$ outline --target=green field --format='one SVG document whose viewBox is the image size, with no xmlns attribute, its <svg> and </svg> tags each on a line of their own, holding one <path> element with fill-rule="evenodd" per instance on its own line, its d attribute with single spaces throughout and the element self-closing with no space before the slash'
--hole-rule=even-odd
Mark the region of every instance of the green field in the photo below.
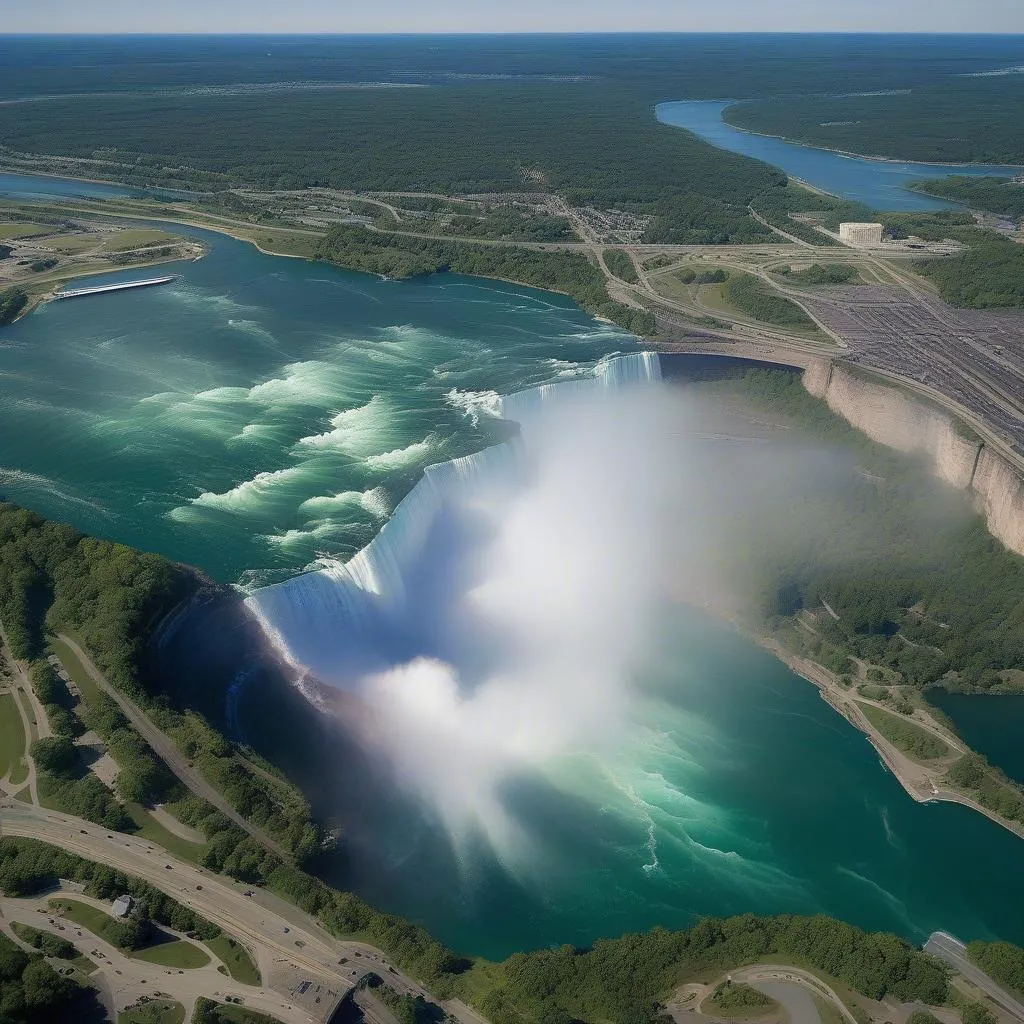
<svg viewBox="0 0 1024 1024">
<path fill-rule="evenodd" d="M 215 1003 L 211 1000 L 202 998 L 197 1002 L 196 1013 L 193 1020 L 197 1022 L 201 1020 L 205 1024 L 278 1024 L 277 1018 L 235 1004 Z M 200 1016 L 200 1006 L 202 1010 Z"/>
<path fill-rule="evenodd" d="M 38 735 L 37 723 L 33 705 L 27 694 L 21 691 L 15 691 L 15 696 L 21 705 L 24 711 L 30 727 L 30 731 L 29 742 L 34 741 Z"/>
<path fill-rule="evenodd" d="M 30 223 L 0 223 L 0 239 L 20 238 L 24 238 L 46 233 L 52 229 L 38 224 Z"/>
<path fill-rule="evenodd" d="M 63 912 L 62 916 L 113 945 L 117 946 L 117 922 L 108 914 L 104 911 L 85 903 L 75 900 L 63 898 L 50 899 L 50 906 Z"/>
<path fill-rule="evenodd" d="M 162 230 L 146 228 L 130 228 L 113 233 L 103 242 L 102 250 L 112 252 L 120 252 L 141 247 L 174 242 L 178 240 L 176 236 Z"/>
<path fill-rule="evenodd" d="M 162 942 L 126 954 L 133 958 L 162 966 L 184 969 L 192 969 L 205 966 L 210 963 L 210 956 L 198 946 L 185 940 L 174 940 Z"/>
<path fill-rule="evenodd" d="M 0 778 L 18 769 L 24 757 L 26 744 L 23 724 L 13 694 L 3 692 L 0 696 Z"/>
<path fill-rule="evenodd" d="M 185 1007 L 180 1003 L 167 1000 L 159 1000 L 153 999 L 135 1007 L 121 1011 L 117 1017 L 118 1024 L 183 1024 L 185 1017 Z"/>
<path fill-rule="evenodd" d="M 101 691 L 79 659 L 66 642 L 54 637 L 50 637 L 50 646 L 55 654 L 59 659 L 70 677 L 80 689 L 83 699 L 87 702 L 96 700 Z"/>
<path fill-rule="evenodd" d="M 197 864 L 207 845 L 193 843 L 170 831 L 143 806 L 136 803 L 127 803 L 127 811 L 138 827 L 136 835 L 146 838 L 177 856 L 191 863 Z"/>
<path fill-rule="evenodd" d="M 121 950 L 125 956 L 164 966 L 188 969 L 205 966 L 211 960 L 206 952 L 191 942 L 171 938 L 165 933 L 157 933 L 168 937 L 169 941 L 161 941 L 138 950 Z M 63 910 L 64 917 L 113 945 L 117 946 L 119 923 L 103 910 L 73 899 L 59 898 L 49 901 L 52 907 Z"/>
<path fill-rule="evenodd" d="M 227 968 L 230 975 L 233 979 L 247 985 L 259 985 L 261 980 L 259 971 L 245 947 L 238 941 L 223 934 L 211 940 L 206 940 L 205 944 L 223 963 Z"/>
<path fill-rule="evenodd" d="M 888 740 L 909 756 L 917 760 L 931 760 L 948 755 L 950 748 L 945 742 L 919 726 L 903 718 L 866 703 L 858 701 L 858 705 L 870 723 Z"/>
</svg>

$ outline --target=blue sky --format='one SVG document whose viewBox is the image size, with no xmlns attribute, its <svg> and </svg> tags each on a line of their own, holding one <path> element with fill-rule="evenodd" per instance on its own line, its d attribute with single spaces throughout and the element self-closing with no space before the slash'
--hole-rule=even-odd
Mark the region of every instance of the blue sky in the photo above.
<svg viewBox="0 0 1024 1024">
<path fill-rule="evenodd" d="M 141 0 L 0 0 L 0 32 L 451 32 L 560 31 L 839 31 L 1024 32 L 1024 0 L 265 0 L 166 0 L 152 4 Z"/>
</svg>

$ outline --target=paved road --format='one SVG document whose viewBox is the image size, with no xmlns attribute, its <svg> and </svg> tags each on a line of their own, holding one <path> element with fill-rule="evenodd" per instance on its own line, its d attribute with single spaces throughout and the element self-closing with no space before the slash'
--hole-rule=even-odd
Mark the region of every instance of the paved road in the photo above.
<svg viewBox="0 0 1024 1024">
<path fill-rule="evenodd" d="M 790 982 L 751 981 L 751 986 L 781 1004 L 788 1015 L 790 1024 L 822 1024 L 819 1012 L 810 992 L 800 985 Z"/>
<path fill-rule="evenodd" d="M 152 997 L 157 990 L 165 992 L 186 1006 L 186 1019 L 190 1019 L 196 998 L 201 995 L 223 1001 L 227 995 L 241 997 L 247 1006 L 270 1014 L 286 1024 L 305 1024 L 314 1019 L 307 1010 L 267 987 L 243 985 L 219 973 L 216 956 L 207 950 L 213 959 L 207 966 L 181 972 L 131 957 L 88 930 L 60 920 L 59 913 L 50 908 L 49 899 L 63 894 L 107 911 L 109 905 L 74 892 L 63 893 L 51 891 L 38 898 L 0 898 L 0 927 L 20 946 L 21 941 L 10 927 L 12 922 L 19 922 L 68 940 L 84 955 L 96 963 L 99 970 L 89 976 L 89 983 L 96 987 L 102 1001 L 111 1012 L 111 1019 L 116 1019 L 117 1013 L 144 996 Z"/>
<path fill-rule="evenodd" d="M 984 972 L 968 959 L 965 944 L 948 933 L 935 931 L 924 946 L 925 951 L 940 958 L 945 961 L 1019 1021 L 1024 1022 L 1024 1005 L 1004 990 Z"/>
<path fill-rule="evenodd" d="M 38 839 L 95 862 L 102 863 L 146 881 L 236 937 L 256 952 L 260 969 L 264 977 L 285 969 L 328 985 L 342 996 L 370 971 L 380 974 L 399 994 L 419 995 L 436 1002 L 427 990 L 391 965 L 382 951 L 366 943 L 334 939 L 303 911 L 258 888 L 251 899 L 243 894 L 244 886 L 178 859 L 153 842 L 102 828 L 76 817 L 11 800 L 0 801 L 0 818 L 4 834 Z M 458 1000 L 448 1000 L 440 1004 L 462 1024 L 487 1024 L 485 1019 Z"/>
<path fill-rule="evenodd" d="M 109 683 L 74 639 L 66 634 L 60 634 L 59 638 L 71 648 L 95 683 L 116 702 L 125 715 L 154 751 L 189 790 L 211 804 L 232 821 L 285 861 L 290 860 L 289 855 L 282 846 L 239 814 L 214 787 L 207 782 L 197 770 L 193 768 L 174 742 L 155 726 L 137 705 Z"/>
<path fill-rule="evenodd" d="M 792 1024 L 820 1024 L 820 1016 L 810 996 L 814 993 L 831 1002 L 849 1024 L 858 1024 L 857 1019 L 836 992 L 820 978 L 810 972 L 788 965 L 761 964 L 739 969 L 731 974 L 734 981 L 742 981 L 775 998 L 791 1012 Z M 797 992 L 805 994 L 810 1005 L 810 1010 L 802 998 L 798 1001 Z M 795 1016 L 791 1010 L 791 1002 L 794 1009 L 798 1007 L 800 1016 Z M 766 985 L 778 986 L 779 991 L 769 991 Z M 813 1018 L 808 1014 L 813 1010 Z"/>
</svg>

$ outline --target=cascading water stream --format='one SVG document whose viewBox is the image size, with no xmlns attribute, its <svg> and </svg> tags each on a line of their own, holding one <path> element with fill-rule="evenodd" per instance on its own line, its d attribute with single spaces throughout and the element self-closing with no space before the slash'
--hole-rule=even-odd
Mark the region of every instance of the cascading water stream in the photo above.
<svg viewBox="0 0 1024 1024">
<path fill-rule="evenodd" d="M 343 686 L 357 676 L 400 659 L 402 651 L 382 652 L 396 643 L 388 624 L 402 615 L 408 605 L 410 577 L 429 554 L 432 538 L 460 525 L 445 522 L 454 507 L 470 507 L 486 494 L 493 502 L 516 487 L 527 468 L 530 420 L 552 403 L 605 394 L 660 380 L 660 363 L 655 353 L 640 352 L 603 359 L 595 368 L 594 375 L 524 390 L 499 399 L 497 415 L 520 425 L 520 436 L 469 456 L 430 466 L 373 540 L 347 562 L 325 558 L 316 570 L 254 592 L 245 601 L 280 654 L 302 676 L 311 676 L 325 683 Z M 368 661 L 367 650 L 377 652 Z"/>
</svg>

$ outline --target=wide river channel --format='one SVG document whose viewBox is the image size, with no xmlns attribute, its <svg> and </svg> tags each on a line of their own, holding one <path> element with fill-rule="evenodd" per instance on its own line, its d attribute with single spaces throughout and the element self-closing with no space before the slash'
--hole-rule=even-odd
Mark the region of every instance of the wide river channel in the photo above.
<svg viewBox="0 0 1024 1024">
<path fill-rule="evenodd" d="M 249 585 L 296 574 L 320 552 L 351 554 L 371 537 L 425 465 L 478 449 L 494 440 L 500 428 L 482 414 L 495 393 L 584 374 L 609 353 L 634 349 L 635 339 L 588 317 L 561 296 L 453 275 L 397 284 L 301 260 L 268 256 L 220 234 L 182 229 L 210 246 L 203 261 L 171 267 L 180 277 L 168 286 L 50 304 L 0 332 L 0 492 L 55 519 L 200 566 L 221 580 Z M 408 916 L 460 951 L 496 956 L 551 943 L 578 943 L 656 925 L 682 927 L 702 913 L 821 912 L 921 940 L 932 930 L 1024 942 L 1022 841 L 966 807 L 916 804 L 907 796 L 865 739 L 826 705 L 813 687 L 730 630 L 677 609 L 652 657 L 645 689 L 616 747 L 600 759 L 584 749 L 547 767 L 546 784 L 514 795 L 523 841 L 515 850 L 493 850 L 469 838 L 456 845 L 427 817 L 384 801 L 369 805 L 349 829 L 352 886 L 378 905 Z M 17 181 L 0 182 L 10 192 L 65 195 L 74 187 L 45 178 Z"/>
<path fill-rule="evenodd" d="M 954 205 L 908 189 L 909 184 L 916 180 L 954 175 L 997 175 L 1014 176 L 1020 173 L 1021 167 L 919 164 L 852 156 L 740 130 L 724 121 L 721 116 L 733 101 L 677 101 L 658 104 L 655 115 L 663 123 L 688 130 L 713 145 L 775 165 L 794 178 L 837 196 L 863 203 L 878 211 L 906 211 L 947 209 Z"/>
</svg>

